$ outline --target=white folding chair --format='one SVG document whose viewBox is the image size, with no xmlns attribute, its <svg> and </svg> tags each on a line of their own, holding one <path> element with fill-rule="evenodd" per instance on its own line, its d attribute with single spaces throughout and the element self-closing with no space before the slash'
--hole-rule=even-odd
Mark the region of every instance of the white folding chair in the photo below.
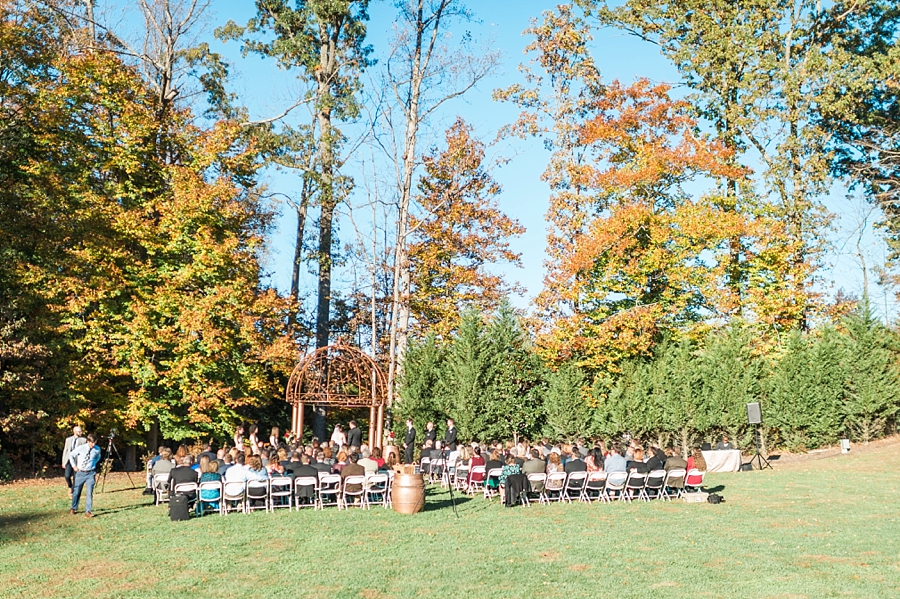
<svg viewBox="0 0 900 599">
<path fill-rule="evenodd" d="M 363 499 L 367 508 L 373 504 L 378 504 L 387 509 L 389 505 L 388 502 L 390 493 L 388 483 L 388 475 L 383 473 L 376 473 L 368 476 L 365 480 Z"/>
<path fill-rule="evenodd" d="M 590 502 L 594 500 L 602 500 L 603 492 L 605 485 L 607 474 L 603 471 L 589 472 L 584 488 L 584 494 L 587 500 Z"/>
<path fill-rule="evenodd" d="M 544 494 L 547 501 L 560 501 L 562 498 L 563 492 L 567 478 L 567 474 L 564 472 L 554 472 L 547 475 L 544 487 Z"/>
<path fill-rule="evenodd" d="M 169 501 L 169 473 L 161 473 L 153 476 L 153 482 L 155 497 L 155 505 Z"/>
<path fill-rule="evenodd" d="M 319 473 L 318 499 L 320 508 L 324 509 L 325 506 L 338 506 L 340 509 L 341 501 L 341 477 L 337 474 L 329 474 Z"/>
<path fill-rule="evenodd" d="M 544 490 L 547 477 L 546 473 L 531 473 L 526 475 L 530 488 L 529 492 L 525 495 L 527 500 L 530 502 L 531 496 L 535 496 L 539 503 L 548 503 Z"/>
<path fill-rule="evenodd" d="M 453 486 L 454 490 L 465 491 L 467 487 L 467 481 L 469 473 L 469 466 L 460 464 L 455 469 L 453 475 Z"/>
<path fill-rule="evenodd" d="M 468 484 L 467 491 L 469 495 L 473 495 L 479 490 L 483 491 L 486 472 L 486 467 L 483 465 L 477 465 L 470 468 L 470 480 Z M 480 477 L 480 480 L 476 480 L 476 475 Z"/>
<path fill-rule="evenodd" d="M 499 496 L 499 487 L 491 487 L 488 483 L 492 478 L 497 479 L 502 475 L 502 468 L 494 468 L 486 473 L 485 482 L 483 486 L 483 496 L 490 501 L 495 496 Z"/>
<path fill-rule="evenodd" d="M 292 509 L 292 490 L 293 482 L 290 477 L 280 476 L 270 478 L 269 485 L 270 485 L 269 496 L 269 505 L 271 512 L 278 508 L 283 508 Z"/>
<path fill-rule="evenodd" d="M 343 479 L 343 487 L 340 499 L 340 504 L 339 508 L 345 509 L 357 502 L 352 501 L 348 504 L 348 499 L 358 498 L 359 502 L 357 504 L 361 509 L 366 507 L 364 499 L 365 493 L 365 481 L 366 477 L 363 475 L 352 475 Z M 358 490 L 352 491 L 348 489 L 351 485 L 358 486 Z"/>
<path fill-rule="evenodd" d="M 308 477 L 298 477 L 294 479 L 294 488 L 295 508 L 299 510 L 304 507 L 311 507 L 315 510 L 317 507 L 317 493 L 316 488 L 318 487 L 319 477 L 306 476 Z M 301 500 L 307 499 L 303 496 L 308 488 L 312 488 L 312 503 L 307 503 Z"/>
<path fill-rule="evenodd" d="M 419 473 L 427 475 L 430 477 L 430 467 L 431 459 L 427 457 L 421 458 L 418 468 L 419 466 Z"/>
<path fill-rule="evenodd" d="M 686 475 L 684 481 L 684 488 L 685 492 L 698 492 L 702 491 L 702 487 L 705 477 L 706 471 L 701 471 L 693 467 Z M 700 480 L 696 480 L 698 476 Z"/>
<path fill-rule="evenodd" d="M 653 499 L 658 499 L 662 497 L 662 493 L 666 478 L 666 472 L 662 469 L 650 471 L 647 476 L 644 489 L 644 495 L 648 500 Z"/>
<path fill-rule="evenodd" d="M 223 486 L 223 499 L 224 513 L 226 514 L 232 511 L 238 511 L 245 512 L 246 483 L 242 481 L 240 482 L 225 482 Z"/>
<path fill-rule="evenodd" d="M 666 479 L 661 492 L 661 497 L 665 500 L 670 500 L 673 498 L 679 498 L 682 494 L 684 483 L 684 479 L 687 473 L 685 469 L 679 468 L 674 468 L 667 473 Z"/>
<path fill-rule="evenodd" d="M 620 497 L 622 499 L 631 502 L 636 496 L 639 500 L 644 499 L 645 495 L 644 491 L 646 479 L 646 473 L 631 472 L 626 482 L 624 490 Z"/>
<path fill-rule="evenodd" d="M 443 488 L 443 480 L 446 473 L 446 460 L 442 458 L 435 458 L 430 461 L 429 480 L 433 485 L 436 482 L 440 482 Z"/>
<path fill-rule="evenodd" d="M 173 493 L 174 495 L 182 494 L 188 496 L 193 495 L 194 499 L 191 501 L 196 501 L 197 492 L 198 484 L 194 482 L 186 482 L 182 483 L 178 483 L 174 486 Z"/>
<path fill-rule="evenodd" d="M 269 479 L 265 481 L 248 481 L 246 491 L 245 512 L 249 513 L 255 510 L 260 510 L 269 511 Z"/>
<path fill-rule="evenodd" d="M 588 474 L 586 471 L 577 471 L 569 473 L 562 494 L 562 499 L 567 502 L 571 503 L 573 494 L 577 495 L 576 499 L 583 502 L 591 502 L 586 496 L 584 489 Z"/>
<path fill-rule="evenodd" d="M 602 498 L 603 502 L 609 502 L 613 500 L 613 495 L 614 493 L 617 499 L 621 499 L 624 492 L 625 485 L 628 479 L 628 472 L 613 472 L 607 474 L 606 482 L 604 488 Z"/>
<path fill-rule="evenodd" d="M 203 517 L 207 505 L 214 504 L 218 507 L 216 510 L 220 515 L 224 515 L 223 486 L 221 481 L 209 481 L 199 483 L 197 491 L 197 499 L 196 508 L 199 515 Z"/>
</svg>

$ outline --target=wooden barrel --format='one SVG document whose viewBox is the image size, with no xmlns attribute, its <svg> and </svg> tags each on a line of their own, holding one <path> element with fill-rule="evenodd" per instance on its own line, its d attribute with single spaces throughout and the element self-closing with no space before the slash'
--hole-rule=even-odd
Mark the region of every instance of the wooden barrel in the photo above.
<svg viewBox="0 0 900 599">
<path fill-rule="evenodd" d="M 394 477 L 392 485 L 392 493 L 391 497 L 394 511 L 405 514 L 413 514 L 422 511 L 424 507 L 425 497 L 425 488 L 423 476 L 420 474 L 401 474 L 397 473 Z"/>
</svg>

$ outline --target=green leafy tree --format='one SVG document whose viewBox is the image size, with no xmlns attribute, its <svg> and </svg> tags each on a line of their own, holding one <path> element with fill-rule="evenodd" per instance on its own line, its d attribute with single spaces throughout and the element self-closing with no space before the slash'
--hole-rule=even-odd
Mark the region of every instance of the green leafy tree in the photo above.
<svg viewBox="0 0 900 599">
<path fill-rule="evenodd" d="M 405 432 L 405 420 L 411 417 L 419 430 L 423 430 L 426 422 L 440 422 L 446 413 L 446 395 L 442 383 L 442 371 L 446 367 L 447 349 L 434 334 L 428 334 L 423 340 L 412 342 L 404 356 L 404 365 L 398 387 L 399 399 L 394 406 L 396 412 L 395 431 L 401 439 Z"/>
</svg>

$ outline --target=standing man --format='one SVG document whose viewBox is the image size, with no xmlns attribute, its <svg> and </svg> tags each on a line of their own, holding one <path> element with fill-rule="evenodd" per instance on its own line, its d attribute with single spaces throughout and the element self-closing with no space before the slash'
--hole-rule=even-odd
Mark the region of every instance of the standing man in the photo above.
<svg viewBox="0 0 900 599">
<path fill-rule="evenodd" d="M 92 496 L 95 483 L 96 468 L 101 456 L 100 448 L 96 444 L 96 439 L 94 435 L 88 435 L 86 442 L 79 445 L 72 451 L 69 457 L 69 462 L 75 472 L 71 507 L 70 514 L 76 515 L 83 487 L 87 487 L 87 492 L 85 504 L 87 518 L 93 518 L 92 507 Z"/>
<path fill-rule="evenodd" d="M 413 463 L 413 457 L 416 435 L 416 431 L 413 425 L 413 420 L 409 417 L 406 422 L 408 428 L 403 442 L 404 452 L 404 463 L 409 464 Z"/>
<path fill-rule="evenodd" d="M 433 446 L 436 439 L 437 432 L 434 428 L 434 423 L 429 421 L 426 425 L 426 431 L 425 435 L 424 444 L 431 440 Z"/>
<path fill-rule="evenodd" d="M 457 441 L 457 431 L 453 419 L 447 419 L 447 430 L 443 442 L 443 446 L 450 451 L 456 451 Z"/>
<path fill-rule="evenodd" d="M 79 446 L 85 443 L 81 427 L 76 425 L 73 429 L 73 435 L 66 438 L 63 451 L 61 465 L 65 471 L 64 476 L 69 492 L 71 498 L 73 494 L 73 486 L 74 472 L 73 467 L 70 463 L 69 459 L 72 452 Z"/>
<path fill-rule="evenodd" d="M 357 428 L 357 424 L 355 420 L 351 420 L 349 423 L 349 429 L 347 432 L 347 444 L 351 447 L 355 447 L 358 451 L 362 446 L 362 437 L 361 430 Z"/>
</svg>

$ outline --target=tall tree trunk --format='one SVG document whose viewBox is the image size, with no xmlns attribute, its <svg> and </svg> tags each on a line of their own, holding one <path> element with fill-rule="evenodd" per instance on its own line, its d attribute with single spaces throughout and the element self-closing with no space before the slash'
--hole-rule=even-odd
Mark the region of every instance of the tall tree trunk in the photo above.
<svg viewBox="0 0 900 599">
<path fill-rule="evenodd" d="M 424 0 L 417 0 L 415 15 L 415 40 L 409 75 L 410 82 L 404 139 L 397 230 L 397 240 L 395 248 L 394 279 L 394 289 L 392 307 L 387 402 L 389 407 L 393 404 L 394 388 L 408 343 L 410 308 L 411 280 L 408 247 L 409 208 L 411 199 L 413 174 L 415 169 L 415 155 L 420 117 L 419 110 L 421 95 L 421 86 L 433 51 L 443 13 L 450 0 L 441 2 L 429 19 L 430 23 L 426 25 L 424 16 Z M 423 48 L 426 26 L 431 27 L 431 34 L 427 48 Z"/>
</svg>

